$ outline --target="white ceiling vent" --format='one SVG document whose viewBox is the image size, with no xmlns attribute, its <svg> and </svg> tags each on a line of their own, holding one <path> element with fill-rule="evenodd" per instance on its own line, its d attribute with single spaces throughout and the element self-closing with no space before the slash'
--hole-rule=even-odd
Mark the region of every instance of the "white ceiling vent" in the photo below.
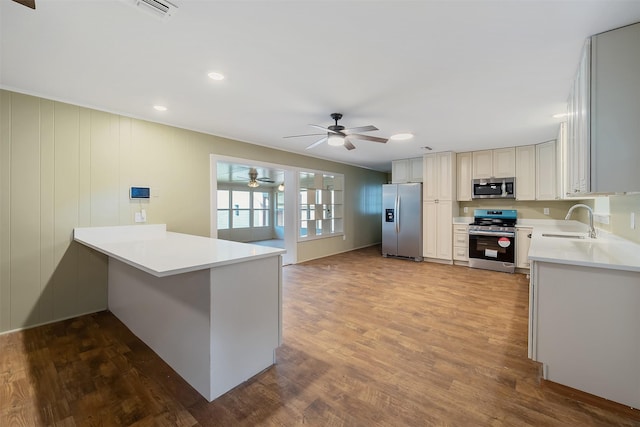
<svg viewBox="0 0 640 427">
<path fill-rule="evenodd" d="M 164 21 L 170 19 L 177 11 L 178 7 L 176 4 L 166 0 L 122 0 L 129 4 L 135 6 L 139 9 L 147 13 L 157 17 Z"/>
</svg>

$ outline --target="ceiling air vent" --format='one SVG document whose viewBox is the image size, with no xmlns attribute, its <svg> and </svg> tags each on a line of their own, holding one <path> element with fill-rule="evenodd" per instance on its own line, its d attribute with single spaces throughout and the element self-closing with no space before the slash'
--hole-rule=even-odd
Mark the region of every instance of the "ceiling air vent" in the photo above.
<svg viewBox="0 0 640 427">
<path fill-rule="evenodd" d="M 177 11 L 178 6 L 173 3 L 166 0 L 125 0 L 125 2 L 135 6 L 141 10 L 147 13 L 157 17 L 165 21 L 172 17 Z"/>
</svg>

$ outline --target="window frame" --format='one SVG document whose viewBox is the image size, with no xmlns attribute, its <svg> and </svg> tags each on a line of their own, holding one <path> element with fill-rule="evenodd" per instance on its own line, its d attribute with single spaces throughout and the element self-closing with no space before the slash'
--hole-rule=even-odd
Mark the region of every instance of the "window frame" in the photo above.
<svg viewBox="0 0 640 427">
<path fill-rule="evenodd" d="M 255 228 L 259 229 L 272 227 L 273 218 L 272 217 L 271 208 L 274 198 L 274 192 L 269 188 L 248 188 L 233 186 L 218 186 L 217 191 L 217 204 L 216 208 L 218 220 L 217 225 L 217 230 L 239 230 Z M 234 199 L 234 192 L 244 192 L 249 193 L 249 197 L 248 208 L 242 207 L 235 208 L 233 203 Z M 247 212 L 249 225 L 245 227 L 234 227 L 234 217 L 239 215 L 240 212 Z M 254 208 L 254 200 L 255 194 L 268 194 L 267 208 Z M 267 217 L 266 225 L 255 225 L 255 220 L 254 215 L 260 212 Z M 220 204 L 220 192 L 227 192 L 228 201 L 227 208 L 219 208 Z M 221 212 L 227 212 L 227 228 L 220 228 L 220 224 Z"/>
<path fill-rule="evenodd" d="M 344 236 L 344 214 L 345 210 L 344 183 L 345 179 L 343 174 L 325 171 L 297 170 L 296 175 L 297 202 L 296 207 L 297 214 L 296 223 L 296 237 L 298 242 L 341 236 Z"/>
</svg>

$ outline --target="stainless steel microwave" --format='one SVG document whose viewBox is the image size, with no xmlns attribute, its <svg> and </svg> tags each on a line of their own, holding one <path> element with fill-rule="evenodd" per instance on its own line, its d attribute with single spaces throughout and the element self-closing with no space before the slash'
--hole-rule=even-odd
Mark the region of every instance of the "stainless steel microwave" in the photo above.
<svg viewBox="0 0 640 427">
<path fill-rule="evenodd" d="M 472 179 L 472 199 L 494 198 L 515 199 L 515 180 L 514 176 L 509 178 Z"/>
</svg>

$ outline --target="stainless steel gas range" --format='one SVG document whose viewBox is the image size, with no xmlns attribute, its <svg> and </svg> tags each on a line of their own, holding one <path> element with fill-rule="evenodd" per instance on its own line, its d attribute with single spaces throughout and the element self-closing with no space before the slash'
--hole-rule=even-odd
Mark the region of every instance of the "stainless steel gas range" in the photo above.
<svg viewBox="0 0 640 427">
<path fill-rule="evenodd" d="M 474 209 L 474 222 L 469 225 L 469 266 L 471 267 L 513 273 L 515 269 L 515 242 L 517 214 L 517 210 L 491 209 Z"/>
</svg>

